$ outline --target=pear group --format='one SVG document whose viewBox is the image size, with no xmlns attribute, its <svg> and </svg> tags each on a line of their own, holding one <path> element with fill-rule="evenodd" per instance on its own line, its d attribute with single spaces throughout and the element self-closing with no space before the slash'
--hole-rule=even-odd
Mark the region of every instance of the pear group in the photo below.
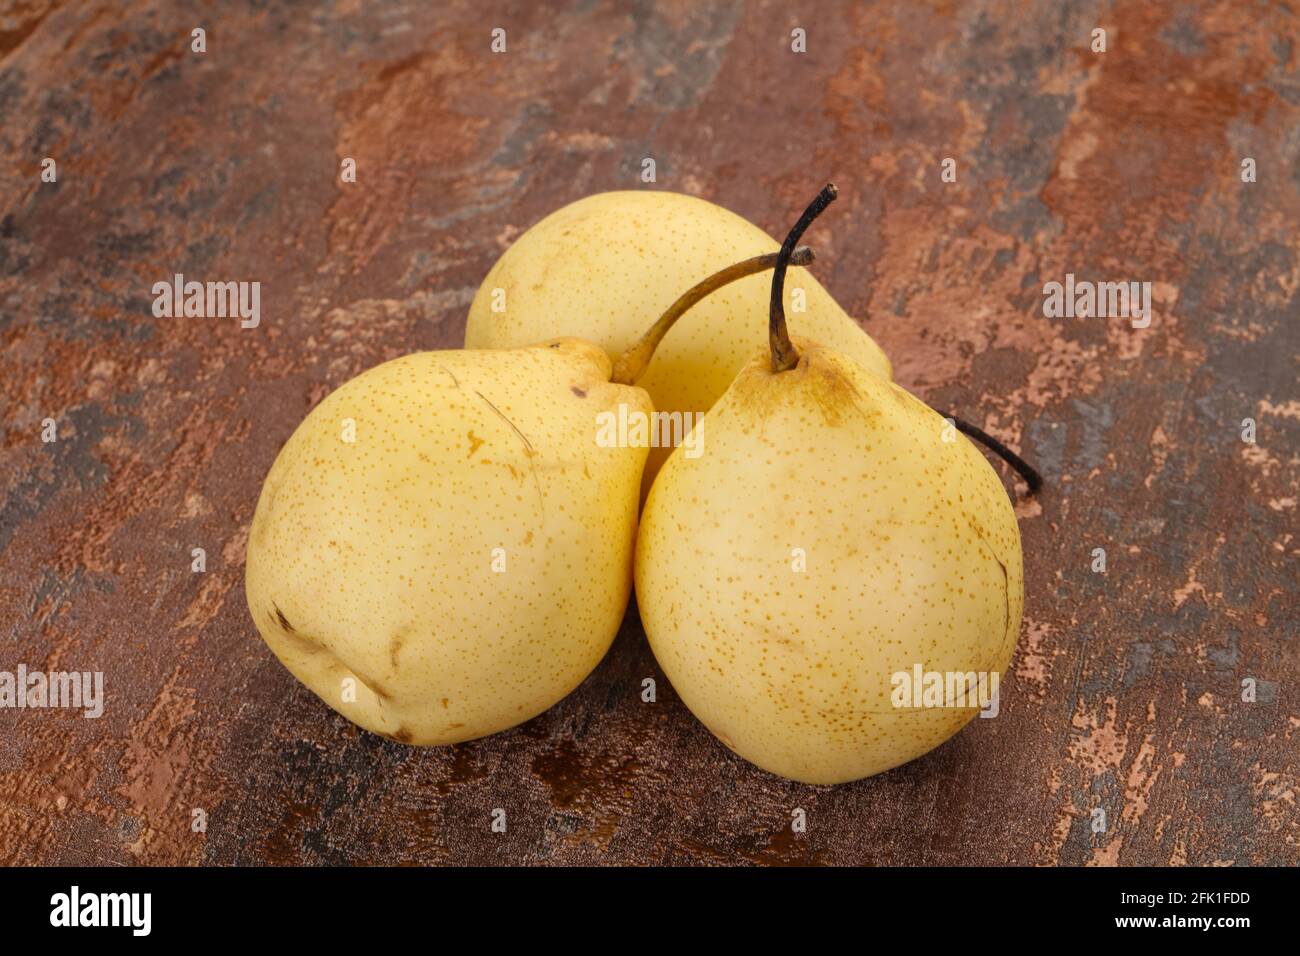
<svg viewBox="0 0 1300 956">
<path fill-rule="evenodd" d="M 605 193 L 568 205 L 523 234 L 490 271 L 471 306 L 464 349 L 417 353 L 382 364 L 346 383 L 312 410 L 280 451 L 264 483 L 249 533 L 245 589 L 254 624 L 277 658 L 323 701 L 359 726 L 406 744 L 450 744 L 499 732 L 540 714 L 571 692 L 603 658 L 624 618 L 633 585 L 649 646 L 682 702 L 725 746 L 764 770 L 813 785 L 852 781 L 895 767 L 938 746 L 972 719 L 985 701 L 897 693 L 914 674 L 954 675 L 995 690 L 1015 651 L 1024 603 L 1021 537 L 1003 482 L 966 434 L 993 448 L 1037 489 L 1038 473 L 981 430 L 935 411 L 894 382 L 887 357 L 804 269 L 813 256 L 798 238 L 837 195 L 828 185 L 779 244 L 745 220 L 712 204 L 671 193 Z M 698 414 L 690 442 L 671 449 L 609 436 L 611 421 L 653 423 L 660 412 Z"/>
</svg>

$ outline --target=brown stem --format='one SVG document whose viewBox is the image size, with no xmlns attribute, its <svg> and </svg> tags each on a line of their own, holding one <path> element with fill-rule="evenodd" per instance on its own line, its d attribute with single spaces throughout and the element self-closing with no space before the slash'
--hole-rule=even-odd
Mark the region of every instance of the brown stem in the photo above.
<svg viewBox="0 0 1300 956">
<path fill-rule="evenodd" d="M 799 357 L 788 336 L 783 301 L 786 268 L 796 243 L 806 229 L 837 196 L 837 188 L 832 184 L 827 184 L 804 212 L 787 236 L 779 253 L 773 276 L 769 315 L 769 338 L 773 373 L 789 370 L 797 365 Z"/>
<path fill-rule="evenodd" d="M 659 344 L 680 317 L 697 303 L 718 289 L 732 282 L 776 267 L 780 253 L 769 253 L 750 258 L 727 267 L 701 281 L 679 297 L 633 347 L 623 354 L 614 364 L 611 383 L 633 385 L 644 372 Z M 814 255 L 810 247 L 802 246 L 793 250 L 787 258 L 790 263 L 804 267 L 813 261 Z"/>
<path fill-rule="evenodd" d="M 1043 483 L 1042 475 L 1017 454 L 1000 441 L 972 424 L 943 411 L 937 411 L 940 416 L 952 422 L 959 431 L 975 439 L 993 451 L 1017 472 L 1027 482 L 1031 494 L 1039 491 Z"/>
</svg>

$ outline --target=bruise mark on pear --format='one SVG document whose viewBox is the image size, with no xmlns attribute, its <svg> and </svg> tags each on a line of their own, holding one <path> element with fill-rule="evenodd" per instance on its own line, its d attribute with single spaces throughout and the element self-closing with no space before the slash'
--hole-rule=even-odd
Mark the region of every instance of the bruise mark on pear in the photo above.
<svg viewBox="0 0 1300 956">
<path fill-rule="evenodd" d="M 784 408 L 801 412 L 810 407 L 815 408 L 828 425 L 835 426 L 844 422 L 846 409 L 855 409 L 869 422 L 879 418 L 879 412 L 867 402 L 851 380 L 818 346 L 807 344 L 795 367 L 780 373 L 771 372 L 764 359 L 752 363 L 740 375 L 755 380 L 742 393 L 744 397 L 737 405 L 750 411 L 750 421 L 760 424 L 769 419 L 778 410 Z"/>
<path fill-rule="evenodd" d="M 372 692 L 381 703 L 389 701 L 392 696 L 385 687 L 376 680 L 364 676 L 354 668 L 349 667 L 340 660 L 339 665 L 344 669 L 362 685 Z"/>
<path fill-rule="evenodd" d="M 1000 657 L 1009 637 L 1014 645 L 1019 634 L 1011 634 L 1010 582 L 1008 568 L 984 533 L 982 526 L 972 515 L 966 514 L 967 523 L 982 547 L 1002 571 L 1004 604 L 1004 635 L 997 652 Z M 986 671 L 992 670 L 992 666 L 985 666 Z"/>
<path fill-rule="evenodd" d="M 278 625 L 288 633 L 295 633 L 296 629 L 291 624 L 278 606 L 273 601 L 274 614 Z"/>
</svg>

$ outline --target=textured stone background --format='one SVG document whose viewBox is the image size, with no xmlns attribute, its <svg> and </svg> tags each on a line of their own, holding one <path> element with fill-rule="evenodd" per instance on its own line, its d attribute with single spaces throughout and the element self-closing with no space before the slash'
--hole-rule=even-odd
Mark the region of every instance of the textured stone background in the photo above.
<svg viewBox="0 0 1300 956">
<path fill-rule="evenodd" d="M 0 12 L 0 669 L 103 669 L 110 707 L 98 722 L 67 712 L 0 712 L 0 861 L 11 863 L 659 862 L 1293 864 L 1300 860 L 1297 604 L 1297 289 L 1300 285 L 1300 24 L 1290 4 L 1223 2 L 752 4 L 581 3 L 555 16 L 530 3 L 24 3 Z M 1051 488 L 1019 508 L 1026 560 L 1027 620 L 997 720 L 979 720 L 926 758 L 858 785 L 811 789 L 752 769 L 715 742 L 666 687 L 632 610 L 611 654 L 576 694 L 520 729 L 456 748 L 418 751 L 357 731 L 294 682 L 257 638 L 242 597 L 243 550 L 258 488 L 276 452 L 313 403 L 359 370 L 413 349 L 458 346 L 471 293 L 510 240 L 550 210 L 591 192 L 636 186 L 642 156 L 657 157 L 659 186 L 712 198 L 778 233 L 827 178 L 842 196 L 815 236 L 821 279 L 892 355 L 901 384 L 988 427 L 1043 466 Z M 1113 319 L 1044 320 L 1041 284 L 1070 270 L 1082 278 L 1152 280 L 1157 314 L 1145 332 Z M 151 283 L 173 274 L 263 282 L 263 323 L 151 317 Z M 659 675 L 660 702 L 641 704 L 638 682 Z M 339 184 L 340 157 L 357 158 L 360 183 Z M 509 54 L 489 54 L 491 27 L 508 28 Z M 59 160 L 58 185 L 39 183 L 41 157 Z M 793 26 L 808 28 L 808 55 L 788 51 Z M 209 53 L 189 53 L 189 30 L 207 28 Z M 938 164 L 956 156 L 960 182 L 941 185 Z M 208 574 L 189 573 L 193 546 L 208 549 Z M 1108 53 L 1087 49 L 1095 25 L 1109 28 Z M 509 834 L 491 834 L 488 814 L 507 807 Z M 810 832 L 789 832 L 794 806 L 808 810 Z M 1239 701 L 1242 678 L 1258 679 L 1259 702 Z M 1094 546 L 1108 550 L 1108 574 L 1089 571 Z M 1240 182 L 1242 157 L 1258 160 L 1259 182 Z M 60 442 L 39 441 L 43 418 L 59 421 Z M 1091 808 L 1107 810 L 1108 832 L 1090 833 Z M 205 835 L 189 831 L 194 807 L 211 816 Z M 1245 417 L 1258 420 L 1258 444 L 1240 440 Z"/>
</svg>

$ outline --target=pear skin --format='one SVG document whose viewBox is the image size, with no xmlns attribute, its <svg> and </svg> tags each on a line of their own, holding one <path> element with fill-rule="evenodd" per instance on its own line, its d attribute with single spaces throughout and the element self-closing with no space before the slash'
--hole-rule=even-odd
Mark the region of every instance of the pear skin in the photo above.
<svg viewBox="0 0 1300 956">
<path fill-rule="evenodd" d="M 450 744 L 505 730 L 544 711 L 574 689 L 602 659 L 618 629 L 629 598 L 639 490 L 646 448 L 601 446 L 596 417 L 621 405 L 649 415 L 652 406 L 641 388 L 610 384 L 611 362 L 601 348 L 567 338 L 527 348 L 492 351 L 439 351 L 408 355 L 364 372 L 322 400 L 287 441 L 268 475 L 251 525 L 245 591 L 259 633 L 283 664 L 327 704 L 365 729 L 414 745 Z"/>
<path fill-rule="evenodd" d="M 749 363 L 704 419 L 702 453 L 693 459 L 676 450 L 659 473 L 643 511 L 634 566 L 638 606 L 653 653 L 684 703 L 725 745 L 761 768 L 805 783 L 828 784 L 855 780 L 895 767 L 936 747 L 970 721 L 979 708 L 901 708 L 893 705 L 894 674 L 914 671 L 1003 673 L 1014 655 L 1023 607 L 1023 567 L 1018 527 L 1007 493 L 983 454 L 924 403 L 838 350 L 797 338 L 798 366 L 773 373 L 767 353 Z"/>
<path fill-rule="evenodd" d="M 464 345 L 472 349 L 514 347 L 560 335 L 574 335 L 601 345 L 611 356 L 625 352 L 683 289 L 735 262 L 779 249 L 779 244 L 758 227 L 714 203 L 677 193 L 622 191 L 592 195 L 556 211 L 523 233 L 493 266 L 475 296 L 469 314 Z M 692 308 L 660 344 L 640 383 L 658 410 L 669 413 L 705 413 L 726 390 L 765 332 L 770 280 L 756 275 L 733 283 Z M 891 378 L 891 365 L 884 353 L 805 268 L 791 268 L 786 293 L 792 303 L 796 287 L 806 296 L 806 311 L 791 310 L 791 330 L 841 350 L 881 376 Z M 646 471 L 646 488 L 672 449 L 652 447 Z"/>
</svg>

